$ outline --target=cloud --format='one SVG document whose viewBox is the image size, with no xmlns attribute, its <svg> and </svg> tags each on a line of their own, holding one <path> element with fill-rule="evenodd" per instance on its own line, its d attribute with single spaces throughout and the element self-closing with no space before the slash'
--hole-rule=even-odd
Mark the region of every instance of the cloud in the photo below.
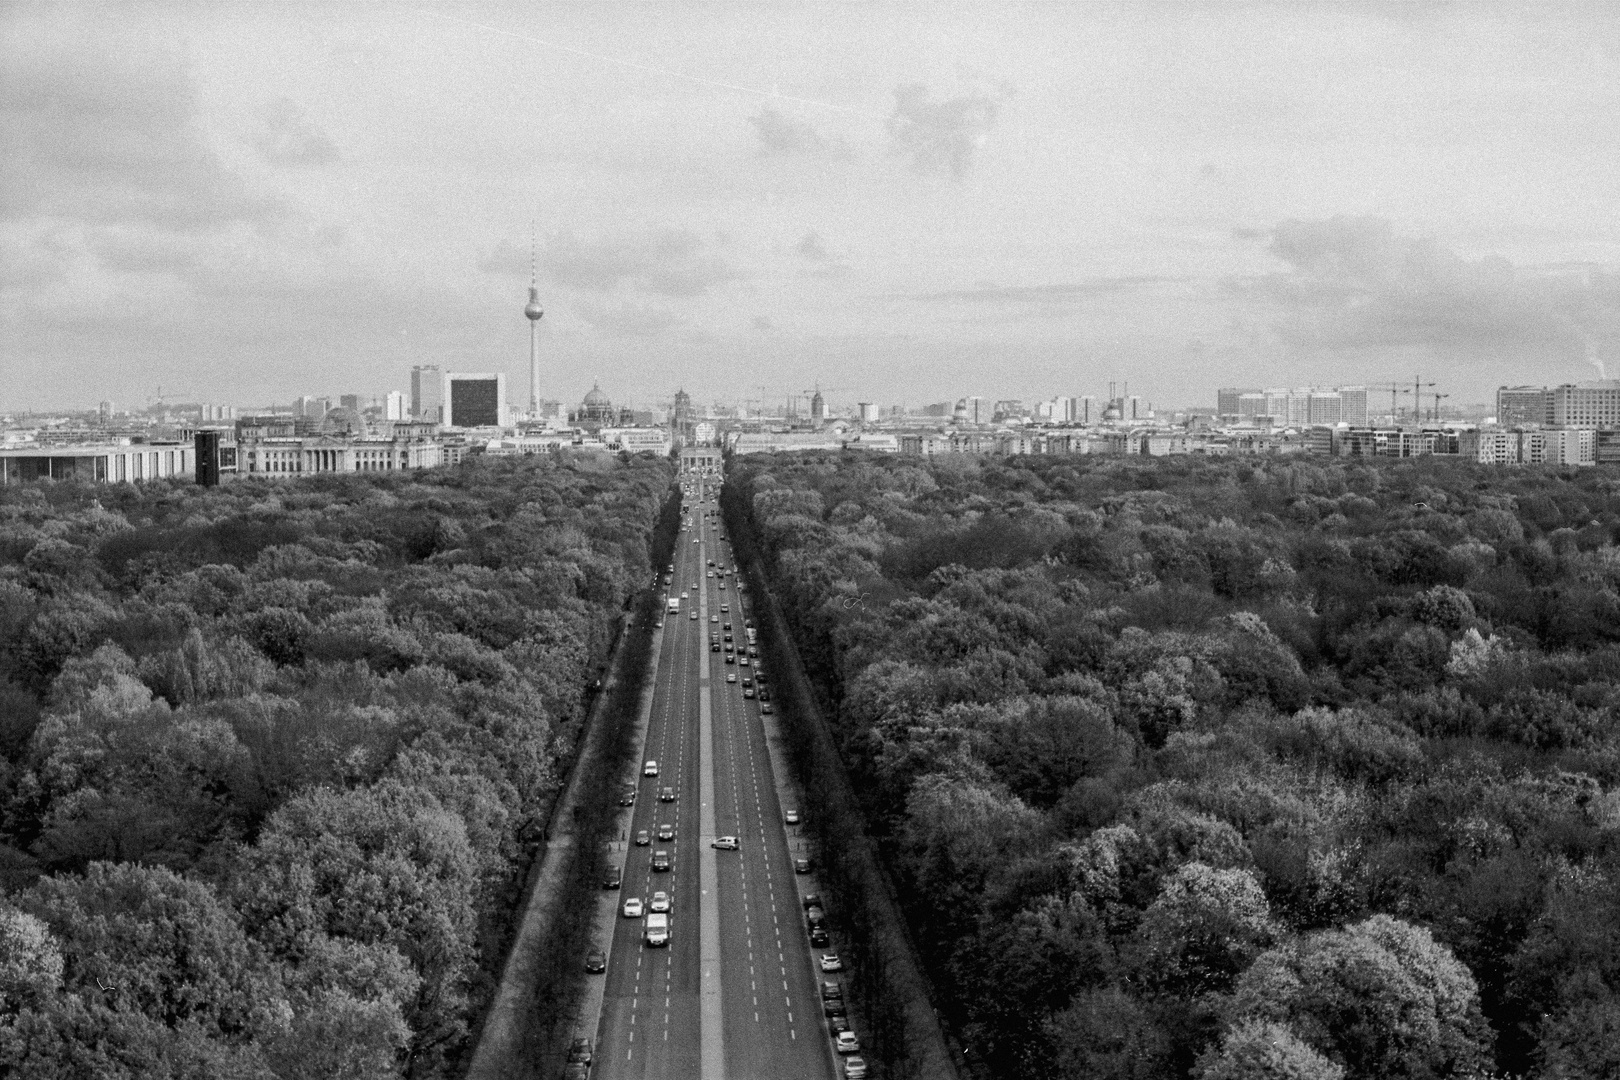
<svg viewBox="0 0 1620 1080">
<path fill-rule="evenodd" d="M 219 159 L 195 124 L 196 93 L 181 60 L 170 48 L 134 33 L 116 36 L 85 21 L 71 18 L 13 25 L 0 74 L 0 160 L 7 162 L 0 179 L 0 219 L 15 221 L 41 217 L 95 224 L 139 224 L 170 232 L 205 232 L 276 219 L 282 212 L 272 201 L 254 196 Z"/>
<path fill-rule="evenodd" d="M 803 156 L 827 158 L 840 158 L 849 156 L 849 147 L 841 140 L 829 139 L 820 134 L 808 121 L 790 116 L 771 106 L 765 106 L 758 115 L 748 118 L 748 122 L 753 128 L 759 143 L 760 157 L 785 156 Z"/>
<path fill-rule="evenodd" d="M 580 309 L 580 317 L 591 327 L 608 336 L 636 338 L 654 337 L 685 322 L 682 318 L 664 309 L 627 303 L 611 307 L 584 304 Z"/>
<path fill-rule="evenodd" d="M 1620 276 L 1595 267 L 1519 268 L 1500 256 L 1467 260 L 1432 239 L 1399 236 L 1387 219 L 1339 216 L 1327 220 L 1281 222 L 1273 231 L 1270 249 L 1289 269 L 1248 283 L 1258 294 L 1280 306 L 1284 316 L 1277 330 L 1296 349 L 1319 351 L 1384 351 L 1416 349 L 1434 356 L 1462 360 L 1532 359 L 1588 363 L 1601 372 L 1620 344 Z"/>
<path fill-rule="evenodd" d="M 1006 303 L 1052 303 L 1114 293 L 1161 284 L 1180 283 L 1184 278 L 1150 275 L 1130 275 L 1124 276 L 1095 278 L 1087 281 L 1030 286 L 1000 286 L 992 284 L 982 284 L 970 289 L 947 290 L 920 294 L 893 294 L 888 298 L 932 302 Z"/>
<path fill-rule="evenodd" d="M 887 125 L 895 152 L 910 156 L 914 169 L 923 174 L 948 173 L 958 180 L 965 174 L 995 121 L 999 108 L 997 100 L 985 92 L 980 91 L 939 102 L 931 101 L 928 89 L 921 84 L 908 84 L 895 89 L 896 103 Z"/>
<path fill-rule="evenodd" d="M 683 229 L 662 229 L 640 234 L 583 239 L 570 232 L 557 233 L 541 243 L 538 262 L 551 281 L 583 292 L 606 293 L 624 288 L 671 298 L 690 298 L 707 293 L 712 287 L 741 278 L 742 274 L 710 250 L 710 246 L 700 235 Z M 488 273 L 528 277 L 530 267 L 529 253 L 505 240 L 479 262 L 479 268 Z"/>
<path fill-rule="evenodd" d="M 795 249 L 798 255 L 809 261 L 820 263 L 830 261 L 831 257 L 819 235 L 814 231 L 810 231 L 800 240 Z"/>
<path fill-rule="evenodd" d="M 341 158 L 337 148 L 328 136 L 308 120 L 301 108 L 290 99 L 280 98 L 268 105 L 264 111 L 259 131 L 252 136 L 252 144 L 262 159 L 272 165 L 298 168 L 317 167 L 335 163 Z"/>
</svg>

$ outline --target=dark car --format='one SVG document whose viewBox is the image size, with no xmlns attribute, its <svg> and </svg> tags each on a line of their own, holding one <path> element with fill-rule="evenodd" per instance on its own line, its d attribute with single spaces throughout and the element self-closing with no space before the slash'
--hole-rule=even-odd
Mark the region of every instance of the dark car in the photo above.
<svg viewBox="0 0 1620 1080">
<path fill-rule="evenodd" d="M 659 798 L 661 802 L 674 802 L 676 799 L 675 789 L 672 787 L 663 787 L 660 792 Z"/>
<path fill-rule="evenodd" d="M 815 947 L 825 947 L 830 945 L 830 935 L 824 927 L 817 927 L 810 930 L 809 938 L 811 945 Z"/>
<path fill-rule="evenodd" d="M 622 877 L 620 869 L 616 867 L 610 867 L 605 870 L 603 878 L 603 888 L 612 890 L 620 888 L 622 883 Z"/>
<path fill-rule="evenodd" d="M 597 974 L 605 972 L 607 961 L 606 953 L 601 948 L 593 948 L 587 952 L 585 959 L 585 969 L 587 973 Z"/>
<path fill-rule="evenodd" d="M 618 800 L 620 806 L 629 806 L 633 805 L 635 801 L 636 793 L 634 789 L 630 789 L 623 792 Z"/>
<path fill-rule="evenodd" d="M 842 984 L 835 980 L 828 980 L 821 983 L 820 992 L 823 1000 L 843 1000 Z"/>
<path fill-rule="evenodd" d="M 585 1063 L 571 1062 L 565 1068 L 562 1080 L 588 1080 L 589 1074 L 589 1065 Z"/>
<path fill-rule="evenodd" d="M 716 653 L 721 651 L 721 647 L 719 643 L 711 642 L 711 652 L 716 652 Z"/>
<path fill-rule="evenodd" d="M 831 999 L 823 1001 L 823 1007 L 824 1015 L 829 1017 L 834 1016 L 847 1016 L 847 1009 L 842 999 Z"/>
<path fill-rule="evenodd" d="M 771 700 L 769 692 L 762 685 L 758 690 L 758 699 L 762 702 L 767 702 Z M 762 682 L 763 680 L 756 678 L 756 682 Z"/>
<path fill-rule="evenodd" d="M 828 1017 L 827 1022 L 829 1033 L 835 1036 L 842 1032 L 850 1030 L 850 1025 L 846 1016 L 835 1016 L 833 1017 Z"/>
<path fill-rule="evenodd" d="M 568 1058 L 569 1063 L 591 1064 L 593 1057 L 592 1043 L 588 1038 L 578 1037 L 571 1042 Z"/>
<path fill-rule="evenodd" d="M 802 906 L 806 909 L 813 907 L 824 907 L 819 894 L 811 893 L 804 896 L 802 902 Z"/>
<path fill-rule="evenodd" d="M 675 828 L 673 824 L 666 823 L 658 825 L 657 836 L 660 841 L 673 841 L 675 838 Z"/>
<path fill-rule="evenodd" d="M 735 655 L 728 652 L 725 657 L 725 663 L 729 665 L 735 665 L 736 661 Z"/>
<path fill-rule="evenodd" d="M 653 871 L 660 872 L 666 872 L 670 870 L 671 866 L 670 858 L 668 852 L 662 848 L 654 851 L 651 861 L 651 867 Z"/>
<path fill-rule="evenodd" d="M 808 857 L 801 857 L 794 860 L 794 867 L 795 873 L 802 874 L 812 873 L 814 866 L 813 860 Z"/>
</svg>

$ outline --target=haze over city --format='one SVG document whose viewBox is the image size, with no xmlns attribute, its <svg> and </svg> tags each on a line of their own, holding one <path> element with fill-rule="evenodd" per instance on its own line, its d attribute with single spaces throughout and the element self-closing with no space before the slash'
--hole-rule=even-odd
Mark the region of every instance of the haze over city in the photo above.
<svg viewBox="0 0 1620 1080">
<path fill-rule="evenodd" d="M 696 398 L 779 399 L 817 382 L 884 405 L 960 398 L 1100 394 L 1112 379 L 1161 404 L 1213 403 L 1217 386 L 1366 383 L 1421 374 L 1450 388 L 1453 403 L 1488 401 L 1497 385 L 1590 379 L 1620 367 L 1620 277 L 1612 148 L 1620 141 L 1620 20 L 1609 5 L 819 5 L 799 7 L 453 4 L 11 5 L 0 16 L 0 266 L 0 409 L 62 409 L 169 398 L 260 403 L 297 395 L 401 391 L 416 363 L 526 377 L 533 222 L 547 397 L 576 402 L 598 381 L 617 401 L 655 403 L 683 384 Z"/>
</svg>

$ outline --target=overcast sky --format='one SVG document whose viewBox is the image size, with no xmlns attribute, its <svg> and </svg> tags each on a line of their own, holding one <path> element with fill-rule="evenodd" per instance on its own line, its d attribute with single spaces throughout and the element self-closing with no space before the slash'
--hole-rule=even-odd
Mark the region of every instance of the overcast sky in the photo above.
<svg viewBox="0 0 1620 1080">
<path fill-rule="evenodd" d="M 820 384 L 833 400 L 920 404 L 970 394 L 1031 398 L 1105 392 L 1111 379 L 1160 404 L 1213 404 L 1215 387 L 1436 378 L 1455 404 L 1487 400 L 1499 382 L 1566 382 L 1620 369 L 1620 5 L 854 4 L 142 4 L 99 5 L 0 5 L 0 408 L 144 405 L 152 397 L 259 404 L 297 396 L 406 390 L 412 363 L 508 372 L 511 399 L 526 402 L 531 220 L 537 224 L 545 394 L 576 402 L 596 379 L 615 401 L 659 402 L 683 384 L 698 400 L 772 398 Z"/>
</svg>

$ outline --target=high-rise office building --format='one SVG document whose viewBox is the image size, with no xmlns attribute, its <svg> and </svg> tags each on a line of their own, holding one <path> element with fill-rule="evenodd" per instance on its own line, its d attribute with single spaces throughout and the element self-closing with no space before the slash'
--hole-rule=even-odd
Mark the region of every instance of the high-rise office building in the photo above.
<svg viewBox="0 0 1620 1080">
<path fill-rule="evenodd" d="M 1552 421 L 1555 426 L 1566 428 L 1592 429 L 1620 427 L 1620 380 L 1595 380 L 1591 381 L 1559 385 L 1551 390 Z"/>
<path fill-rule="evenodd" d="M 445 418 L 442 422 L 453 427 L 498 427 L 504 425 L 507 419 L 505 373 L 447 373 L 443 375 L 442 396 Z"/>
<path fill-rule="evenodd" d="M 411 380 L 411 413 L 415 419 L 427 422 L 443 423 L 443 385 L 440 369 L 435 365 L 418 365 L 412 367 Z"/>
<path fill-rule="evenodd" d="M 391 421 L 402 421 L 408 418 L 407 414 L 408 410 L 406 397 L 402 392 L 396 390 L 387 392 L 384 401 L 384 419 Z"/>
<path fill-rule="evenodd" d="M 1553 423 L 1553 394 L 1545 387 L 1523 385 L 1510 387 L 1505 386 L 1498 389 L 1496 397 L 1496 417 L 1498 424 L 1504 427 L 1515 427 L 1549 425 Z"/>
<path fill-rule="evenodd" d="M 1243 395 L 1256 394 L 1262 392 L 1257 388 L 1222 388 L 1217 390 L 1217 417 L 1222 420 L 1235 420 L 1242 416 L 1240 409 L 1240 401 Z"/>
<path fill-rule="evenodd" d="M 340 407 L 352 409 L 357 412 L 362 411 L 361 395 L 353 394 L 340 395 L 339 402 Z"/>
</svg>

